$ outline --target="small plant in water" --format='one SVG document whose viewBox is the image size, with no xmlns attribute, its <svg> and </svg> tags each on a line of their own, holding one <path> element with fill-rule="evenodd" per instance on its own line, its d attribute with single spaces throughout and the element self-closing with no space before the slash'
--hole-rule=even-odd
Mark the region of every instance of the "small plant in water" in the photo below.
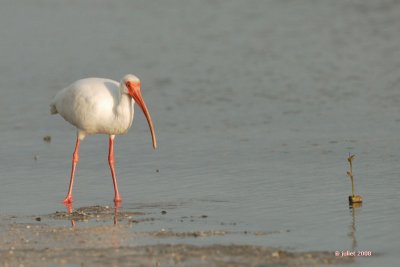
<svg viewBox="0 0 400 267">
<path fill-rule="evenodd" d="M 349 163 L 349 171 L 347 171 L 347 175 L 348 175 L 351 181 L 352 187 L 352 194 L 353 195 L 349 196 L 349 202 L 350 204 L 357 203 L 362 203 L 363 200 L 361 196 L 359 195 L 355 195 L 354 177 L 353 175 L 352 168 L 352 162 L 355 156 L 356 155 L 350 155 L 349 153 L 349 157 L 347 159 Z"/>
</svg>

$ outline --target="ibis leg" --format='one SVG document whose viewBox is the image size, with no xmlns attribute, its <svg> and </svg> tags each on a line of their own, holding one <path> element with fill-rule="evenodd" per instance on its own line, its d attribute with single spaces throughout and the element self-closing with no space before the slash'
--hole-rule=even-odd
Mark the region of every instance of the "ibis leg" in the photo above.
<svg viewBox="0 0 400 267">
<path fill-rule="evenodd" d="M 114 202 L 117 203 L 122 201 L 122 200 L 119 193 L 118 188 L 115 172 L 114 163 L 114 137 L 116 136 L 110 136 L 109 141 L 109 154 L 108 159 L 112 177 L 113 181 L 115 195 Z"/>
<path fill-rule="evenodd" d="M 73 199 L 72 198 L 72 189 L 74 181 L 75 172 L 77 164 L 79 160 L 79 151 L 80 139 L 77 137 L 74 153 L 73 152 L 72 165 L 71 174 L 68 192 L 66 197 L 64 200 L 64 202 L 65 204 L 72 203 Z"/>
</svg>

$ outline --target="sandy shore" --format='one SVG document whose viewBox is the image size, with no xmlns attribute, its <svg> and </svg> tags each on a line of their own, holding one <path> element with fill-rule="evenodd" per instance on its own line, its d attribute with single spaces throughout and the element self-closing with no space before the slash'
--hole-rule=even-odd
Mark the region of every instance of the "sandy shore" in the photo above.
<svg viewBox="0 0 400 267">
<path fill-rule="evenodd" d="M 31 222 L 20 222 L 20 218 L 15 216 L 2 219 L 0 235 L 0 253 L 1 261 L 0 266 L 57 266 L 63 264 L 82 266 L 316 266 L 328 264 L 343 264 L 352 262 L 352 258 L 339 258 L 334 256 L 332 252 L 294 252 L 277 248 L 248 245 L 216 245 L 200 246 L 185 244 L 185 239 L 216 237 L 232 234 L 228 231 L 220 230 L 177 232 L 161 229 L 160 231 L 136 232 L 133 226 L 153 219 L 140 213 L 117 211 L 114 208 L 95 206 L 82 208 L 71 212 L 58 212 L 43 216 L 32 216 Z M 142 245 L 138 240 L 145 237 L 156 239 L 158 244 L 152 245 Z M 168 237 L 178 237 L 183 239 L 182 244 L 168 244 Z M 268 235 L 268 232 L 247 232 L 234 234 L 253 235 Z M 57 226 L 57 220 L 65 220 L 70 221 L 72 225 Z M 101 222 L 84 226 L 75 224 L 83 221 Z M 108 223 L 103 225 L 103 221 Z"/>
</svg>

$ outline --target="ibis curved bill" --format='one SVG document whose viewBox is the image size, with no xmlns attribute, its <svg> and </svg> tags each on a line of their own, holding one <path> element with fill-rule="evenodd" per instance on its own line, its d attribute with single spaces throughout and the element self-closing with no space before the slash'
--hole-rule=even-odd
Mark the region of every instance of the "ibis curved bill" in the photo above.
<svg viewBox="0 0 400 267">
<path fill-rule="evenodd" d="M 114 141 L 115 135 L 125 134 L 131 126 L 134 118 L 134 104 L 137 103 L 147 119 L 152 138 L 153 148 L 157 149 L 157 143 L 152 120 L 146 104 L 141 94 L 140 80 L 132 74 L 127 74 L 119 83 L 113 80 L 102 78 L 89 78 L 78 80 L 62 90 L 55 96 L 50 106 L 51 114 L 59 114 L 67 121 L 77 128 L 77 135 L 75 147 L 72 159 L 72 164 L 70 182 L 67 195 L 64 201 L 65 204 L 72 203 L 72 190 L 76 167 L 79 160 L 79 147 L 80 143 L 87 135 L 94 134 L 105 134 L 109 135 L 109 152 L 108 159 L 114 186 L 115 202 L 121 202 L 121 198 L 118 189 L 114 165 Z"/>
</svg>

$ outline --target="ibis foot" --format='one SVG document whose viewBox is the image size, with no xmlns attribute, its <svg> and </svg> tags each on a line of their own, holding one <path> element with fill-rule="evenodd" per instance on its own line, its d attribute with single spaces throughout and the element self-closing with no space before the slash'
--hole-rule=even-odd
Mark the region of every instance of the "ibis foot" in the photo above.
<svg viewBox="0 0 400 267">
<path fill-rule="evenodd" d="M 73 202 L 72 195 L 68 195 L 64 200 L 63 203 L 66 204 L 71 204 Z"/>
<path fill-rule="evenodd" d="M 119 195 L 114 198 L 114 203 L 117 204 L 118 203 L 119 205 L 122 201 L 122 199 Z"/>
</svg>

